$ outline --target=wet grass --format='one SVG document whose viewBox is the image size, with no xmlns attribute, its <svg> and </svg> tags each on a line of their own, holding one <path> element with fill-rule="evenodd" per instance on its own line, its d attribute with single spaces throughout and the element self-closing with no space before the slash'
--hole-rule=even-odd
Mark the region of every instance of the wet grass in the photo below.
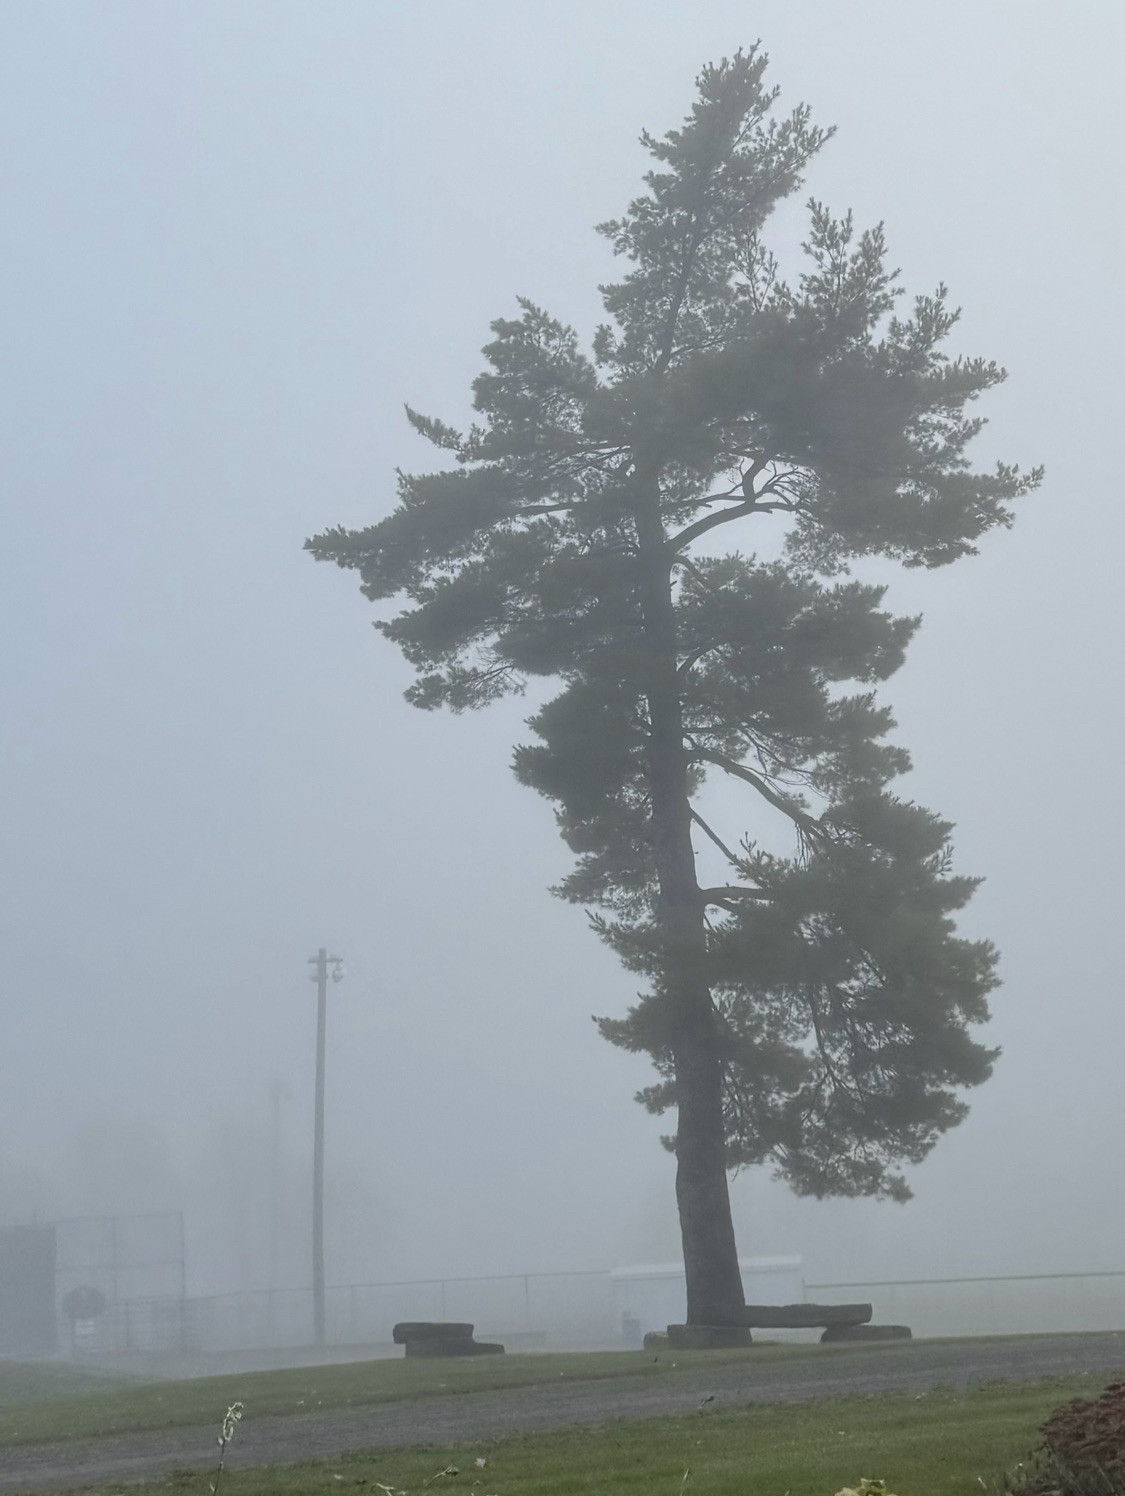
<svg viewBox="0 0 1125 1496">
<path fill-rule="evenodd" d="M 769 1377 L 769 1367 L 823 1355 L 829 1348 L 810 1345 L 758 1345 L 746 1350 L 723 1352 L 679 1352 L 655 1356 L 649 1352 L 619 1352 L 519 1355 L 456 1359 L 375 1360 L 139 1384 L 111 1378 L 109 1387 L 76 1381 L 64 1405 L 53 1391 L 8 1404 L 0 1396 L 0 1447 L 53 1439 L 217 1423 L 228 1405 L 240 1400 L 256 1418 L 473 1392 L 623 1377 L 669 1377 L 718 1362 L 746 1362 L 754 1375 Z"/>
<path fill-rule="evenodd" d="M 799 1404 L 754 1404 L 735 1410 L 701 1410 L 690 1415 L 437 1447 L 349 1455 L 307 1464 L 238 1470 L 236 1453 L 223 1479 L 223 1496 L 298 1496 L 360 1489 L 372 1496 L 454 1496 L 634 1496 L 827 1496 L 866 1477 L 886 1480 L 887 1491 L 903 1496 L 974 1496 L 1003 1490 L 1003 1473 L 1016 1465 L 1035 1443 L 1038 1424 L 1062 1401 L 1099 1392 L 1107 1378 L 1089 1375 L 1029 1384 L 995 1384 L 968 1391 L 937 1391 L 921 1395 L 891 1394 Z M 173 1490 L 185 1496 L 207 1496 L 211 1470 L 184 1471 L 156 1482 L 127 1487 L 140 1496 Z M 98 1487 L 101 1492 L 121 1492 L 122 1486 Z"/>
<path fill-rule="evenodd" d="M 90 1370 L 65 1363 L 44 1362 L 26 1363 L 0 1361 L 0 1423 L 7 1410 L 31 1403 L 50 1403 L 56 1400 L 110 1393 L 135 1385 L 135 1379 L 125 1375 Z"/>
</svg>

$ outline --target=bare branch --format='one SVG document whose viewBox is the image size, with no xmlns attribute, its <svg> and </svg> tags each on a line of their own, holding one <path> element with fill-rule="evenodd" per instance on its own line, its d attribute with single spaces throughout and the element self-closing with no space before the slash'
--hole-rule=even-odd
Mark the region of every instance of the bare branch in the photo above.
<svg viewBox="0 0 1125 1496">
<path fill-rule="evenodd" d="M 788 817 L 811 842 L 815 843 L 824 837 L 824 829 L 816 819 L 803 810 L 790 799 L 778 793 L 764 778 L 734 761 L 706 748 L 694 748 L 689 758 L 712 763 L 754 787 L 766 800 Z"/>
<path fill-rule="evenodd" d="M 702 830 L 733 866 L 741 870 L 742 862 L 725 844 L 697 811 L 692 807 L 690 811 L 691 818 Z"/>
<path fill-rule="evenodd" d="M 690 651 L 677 667 L 677 674 L 681 675 L 685 674 L 704 656 L 713 650 L 722 647 L 722 640 L 717 643 L 711 643 L 699 646 Z"/>
<path fill-rule="evenodd" d="M 692 542 L 711 529 L 753 513 L 794 512 L 798 507 L 799 495 L 792 485 L 792 469 L 775 476 L 732 508 L 706 516 L 694 522 L 667 541 L 667 550 L 677 550 Z M 768 503 L 762 501 L 768 494 L 786 494 L 787 498 Z M 711 495 L 705 502 L 709 503 L 722 499 L 733 499 L 734 495 Z M 750 476 L 762 468 L 757 463 Z"/>
<path fill-rule="evenodd" d="M 683 568 L 703 590 L 714 596 L 720 590 L 715 587 L 698 567 L 688 557 L 680 555 L 673 558 L 672 564 Z"/>
<path fill-rule="evenodd" d="M 774 897 L 764 890 L 741 886 L 720 886 L 699 890 L 705 904 L 714 904 L 729 908 L 737 907 L 735 901 L 742 898 L 768 900 Z"/>
<path fill-rule="evenodd" d="M 670 538 L 666 543 L 667 551 L 678 551 L 712 529 L 750 514 L 759 507 L 756 498 L 742 503 L 730 509 L 711 514 L 687 526 L 678 534 Z"/>
</svg>

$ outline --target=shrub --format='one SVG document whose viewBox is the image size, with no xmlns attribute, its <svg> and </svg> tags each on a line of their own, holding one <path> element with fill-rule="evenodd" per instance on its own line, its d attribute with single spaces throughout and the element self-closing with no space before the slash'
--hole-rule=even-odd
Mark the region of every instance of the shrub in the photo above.
<svg viewBox="0 0 1125 1496">
<path fill-rule="evenodd" d="M 1011 1496 L 1125 1496 L 1125 1381 L 1111 1384 L 1100 1397 L 1076 1399 L 1055 1410 L 1041 1426 L 1043 1440 L 1026 1466 L 1021 1466 L 1006 1483 Z"/>
</svg>

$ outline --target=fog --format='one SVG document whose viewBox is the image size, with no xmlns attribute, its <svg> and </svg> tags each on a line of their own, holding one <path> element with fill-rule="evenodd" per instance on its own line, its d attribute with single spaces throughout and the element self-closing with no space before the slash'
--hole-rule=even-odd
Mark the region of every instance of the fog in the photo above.
<svg viewBox="0 0 1125 1496">
<path fill-rule="evenodd" d="M 306 962 L 323 945 L 346 959 L 346 979 L 328 993 L 326 1250 L 329 1283 L 605 1268 L 678 1256 L 672 1161 L 633 1094 L 651 1070 L 598 1039 L 589 1015 L 624 1011 L 635 983 L 548 887 L 570 866 L 548 804 L 517 785 L 508 764 L 534 696 L 462 718 L 416 712 L 401 700 L 411 677 L 349 575 L 310 562 L 301 542 L 327 525 L 372 523 L 394 504 L 393 469 L 433 465 L 401 404 L 460 423 L 490 324 L 524 294 L 589 334 L 612 259 L 591 226 L 622 211 L 647 167 L 638 132 L 673 128 L 690 106 L 697 68 L 761 37 L 786 107 L 804 99 L 837 132 L 772 236 L 784 262 L 801 237 L 800 203 L 809 193 L 886 230 L 910 292 L 947 282 L 964 315 L 952 344 L 1010 369 L 974 458 L 1047 465 L 1045 485 L 975 559 L 927 576 L 887 568 L 892 608 L 926 615 L 906 668 L 883 689 L 917 765 L 905 791 L 956 822 L 957 869 L 987 877 L 961 928 L 996 940 L 1004 960 L 988 1038 L 1004 1056 L 964 1122 L 911 1174 L 912 1204 L 799 1201 L 764 1175 L 742 1174 L 731 1187 L 742 1253 L 800 1255 L 810 1281 L 1125 1268 L 1121 1151 L 1121 666 L 1122 12 L 1113 2 L 769 3 L 556 0 L 285 3 L 274 0 L 5 5 L 1 14 L 6 357 L 0 419 L 4 1021 L 0 1065 L 0 1225 L 96 1214 L 183 1210 L 191 1293 L 307 1284 L 316 994 Z"/>
</svg>

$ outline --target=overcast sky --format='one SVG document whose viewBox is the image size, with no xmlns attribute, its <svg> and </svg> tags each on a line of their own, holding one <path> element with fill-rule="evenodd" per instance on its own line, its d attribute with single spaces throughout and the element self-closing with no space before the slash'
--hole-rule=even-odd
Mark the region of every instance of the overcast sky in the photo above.
<svg viewBox="0 0 1125 1496">
<path fill-rule="evenodd" d="M 1116 1 L 630 0 L 101 0 L 0 6 L 5 359 L 0 403 L 3 1023 L 0 1051 L 0 1223 L 97 1211 L 185 1208 L 191 1284 L 209 1289 L 304 1281 L 315 1005 L 305 961 L 322 943 L 348 959 L 348 979 L 329 995 L 329 1281 L 598 1267 L 678 1255 L 671 1162 L 632 1094 L 650 1070 L 597 1038 L 589 1014 L 623 1012 L 634 986 L 573 910 L 545 891 L 570 865 L 547 804 L 516 784 L 508 766 L 529 702 L 462 719 L 414 712 L 400 697 L 410 678 L 348 574 L 313 564 L 300 548 L 308 533 L 377 520 L 393 505 L 393 469 L 432 461 L 402 416 L 402 402 L 459 423 L 490 323 L 526 294 L 588 333 L 612 262 L 593 224 L 622 211 L 647 165 L 637 134 L 673 128 L 690 106 L 698 67 L 761 38 L 785 108 L 803 100 L 837 131 L 803 190 L 885 229 L 909 292 L 947 282 L 964 311 L 954 347 L 1007 365 L 976 460 L 1047 464 L 1047 482 L 979 558 L 931 575 L 892 572 L 891 606 L 926 617 L 907 666 L 885 689 L 917 765 L 907 791 L 955 821 L 958 869 L 987 876 L 962 928 L 998 941 L 1005 976 L 988 1037 L 1005 1055 L 967 1120 L 913 1176 L 913 1204 L 813 1204 L 751 1175 L 732 1186 L 743 1254 L 801 1253 L 810 1279 L 1122 1267 L 1121 689 L 1122 11 Z M 785 210 L 773 245 L 791 266 L 802 214 Z M 275 1207 L 294 1236 L 271 1262 L 266 1228 Z"/>
</svg>

